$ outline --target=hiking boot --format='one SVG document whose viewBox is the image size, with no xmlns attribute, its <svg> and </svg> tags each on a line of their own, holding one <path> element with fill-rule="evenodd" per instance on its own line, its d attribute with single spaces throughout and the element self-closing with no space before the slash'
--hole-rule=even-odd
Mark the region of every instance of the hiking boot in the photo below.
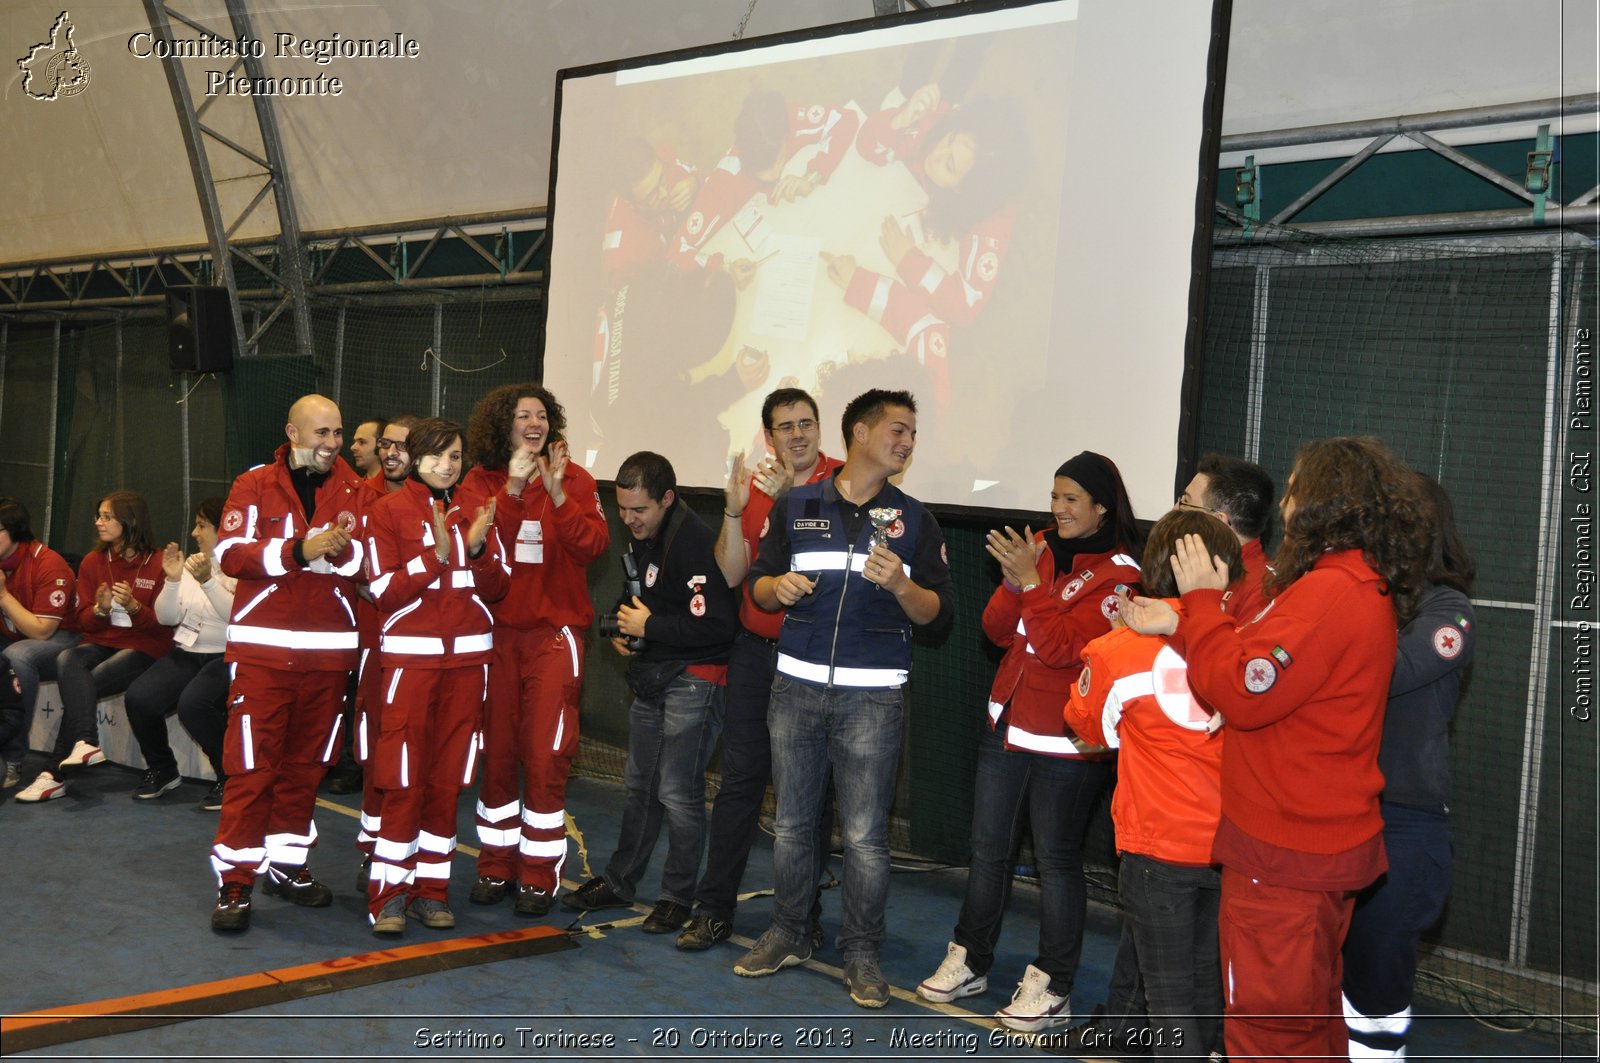
<svg viewBox="0 0 1600 1063">
<path fill-rule="evenodd" d="M 564 895 L 562 899 L 563 906 L 573 911 L 593 911 L 606 909 L 631 907 L 631 902 L 620 897 L 601 876 L 591 879 L 576 890 Z"/>
<path fill-rule="evenodd" d="M 1050 992 L 1050 975 L 1031 964 L 1025 970 L 1024 976 L 1013 995 L 1011 1002 L 994 1014 L 1000 1022 L 1011 1029 L 1023 1032 L 1035 1032 L 1070 1022 L 1071 1016 L 1068 997 Z"/>
<path fill-rule="evenodd" d="M 211 930 L 221 933 L 237 933 L 249 929 L 252 885 L 236 883 L 225 883 L 220 887 L 218 900 L 211 917 Z"/>
<path fill-rule="evenodd" d="M 132 797 L 138 800 L 148 800 L 158 798 L 179 786 L 182 780 L 176 769 L 164 772 L 151 769 L 144 772 L 140 782 L 133 792 Z"/>
<path fill-rule="evenodd" d="M 858 956 L 847 961 L 843 973 L 843 980 L 854 1003 L 864 1008 L 883 1008 L 890 999 L 889 986 L 881 972 L 877 958 L 870 956 Z"/>
<path fill-rule="evenodd" d="M 972 971 L 966 962 L 967 950 L 951 941 L 947 946 L 947 954 L 937 970 L 932 975 L 917 986 L 916 991 L 919 996 L 930 1001 L 943 1003 L 984 992 L 987 988 L 987 977 Z"/>
<path fill-rule="evenodd" d="M 323 907 L 331 905 L 333 896 L 330 888 L 314 879 L 307 867 L 303 865 L 297 868 L 270 865 L 263 883 L 263 893 L 268 896 L 280 897 L 297 905 L 307 907 Z"/>
<path fill-rule="evenodd" d="M 514 911 L 519 917 L 538 918 L 548 914 L 555 898 L 550 894 L 529 885 L 518 885 Z"/>
<path fill-rule="evenodd" d="M 409 917 L 418 921 L 427 927 L 437 929 L 450 929 L 455 927 L 456 921 L 453 913 L 446 903 L 433 898 L 419 897 L 411 901 L 406 913 Z"/>
<path fill-rule="evenodd" d="M 676 948 L 685 951 L 701 951 L 709 949 L 715 944 L 731 937 L 731 923 L 702 911 L 692 916 L 687 925 L 678 936 L 676 940 Z"/>
<path fill-rule="evenodd" d="M 509 886 L 508 880 L 491 876 L 479 876 L 469 895 L 469 902 L 478 905 L 491 905 L 500 903 L 506 896 Z"/>
<path fill-rule="evenodd" d="M 759 977 L 771 975 L 785 967 L 801 964 L 807 961 L 811 955 L 810 944 L 792 945 L 782 938 L 775 929 L 769 929 L 756 942 L 733 966 L 734 974 L 746 977 Z"/>
</svg>

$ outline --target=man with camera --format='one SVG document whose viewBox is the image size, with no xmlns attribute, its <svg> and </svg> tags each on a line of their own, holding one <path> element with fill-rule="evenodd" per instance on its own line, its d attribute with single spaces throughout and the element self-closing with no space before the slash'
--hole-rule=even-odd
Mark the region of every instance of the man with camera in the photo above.
<svg viewBox="0 0 1600 1063">
<path fill-rule="evenodd" d="M 562 898 L 565 908 L 584 911 L 630 906 L 665 819 L 668 837 L 661 896 L 641 928 L 648 933 L 669 933 L 687 923 L 703 846 L 705 768 L 720 729 L 729 649 L 737 627 L 737 601 L 716 563 L 714 532 L 678 497 L 674 470 L 666 457 L 641 451 L 623 461 L 614 479 L 619 515 L 633 537 L 625 562 L 632 562 L 629 585 L 613 616 L 601 618 L 601 632 L 628 661 L 628 676 L 635 695 L 629 713 L 630 735 L 625 777 L 627 791 L 618 844 L 603 873 Z"/>
<path fill-rule="evenodd" d="M 837 945 L 844 958 L 844 980 L 853 1002 L 864 1007 L 884 1007 L 891 994 L 879 966 L 889 879 L 888 821 L 904 729 L 904 687 L 910 672 L 912 628 L 947 624 L 953 610 L 954 594 L 941 528 L 924 506 L 888 480 L 905 472 L 916 442 L 916 405 L 909 392 L 873 389 L 850 401 L 842 418 L 847 461 L 831 478 L 794 488 L 776 508 L 749 577 L 752 598 L 762 609 L 786 608 L 768 714 L 777 805 L 774 854 L 775 903 L 772 926 L 733 967 L 739 976 L 762 977 L 811 958 L 806 922 L 816 887 L 815 827 L 832 771 L 844 844 L 842 915 Z"/>
</svg>

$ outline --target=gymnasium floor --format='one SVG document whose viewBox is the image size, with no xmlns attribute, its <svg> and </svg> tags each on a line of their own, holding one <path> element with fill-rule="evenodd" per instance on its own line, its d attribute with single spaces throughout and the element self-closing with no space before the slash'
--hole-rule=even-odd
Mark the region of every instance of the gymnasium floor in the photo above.
<svg viewBox="0 0 1600 1063">
<path fill-rule="evenodd" d="M 1045 1058 L 1037 1048 L 998 1032 L 989 1015 L 1008 1000 L 1036 941 L 1038 897 L 1031 884 L 1017 885 L 988 993 L 945 1007 L 921 1002 L 912 989 L 937 966 L 960 902 L 963 871 L 896 866 L 888 912 L 890 935 L 881 960 L 895 997 L 880 1013 L 852 1006 L 840 982 L 836 892 L 823 897 L 829 945 L 804 966 L 756 981 L 733 976 L 730 965 L 766 926 L 771 901 L 764 894 L 741 903 L 733 941 L 705 953 L 679 953 L 671 936 L 646 936 L 637 927 L 655 896 L 661 850 L 641 889 L 638 910 L 599 913 L 577 920 L 559 907 L 543 920 L 518 920 L 508 903 L 488 909 L 465 902 L 474 869 L 468 844 L 457 859 L 451 895 L 459 923 L 454 931 L 431 931 L 412 923 L 401 941 L 374 939 L 353 882 L 356 870 L 354 798 L 323 796 L 312 868 L 337 894 L 332 908 L 304 909 L 256 893 L 251 930 L 225 937 L 208 930 L 214 890 L 206 857 L 216 816 L 196 810 L 205 785 L 190 781 L 158 801 L 132 802 L 136 772 L 109 764 L 91 769 L 63 800 L 26 806 L 0 796 L 0 892 L 7 904 L 0 944 L 0 1008 L 6 1015 L 4 1055 L 57 1059 L 714 1058 L 962 1058 L 975 1055 Z M 1458 1015 L 1417 1020 L 1411 1059 L 1560 1059 L 1554 1038 L 1498 1033 Z M 614 844 L 623 794 L 620 784 L 576 777 L 569 788 L 569 888 L 603 864 Z M 1085 1014 L 1102 998 L 1116 942 L 1116 913 L 1093 906 L 1073 1006 Z M 21 1027 L 17 1013 L 56 1008 L 84 1015 L 96 1001 L 147 994 L 135 1004 L 191 1017 L 142 1028 L 129 1018 L 83 1019 Z M 770 841 L 763 838 L 752 857 L 744 886 L 758 891 L 770 886 Z M 459 837 L 471 842 L 471 798 L 463 796 Z M 443 955 L 414 955 L 445 941 L 462 947 Z M 502 932 L 544 927 L 551 933 L 526 940 Z"/>
</svg>

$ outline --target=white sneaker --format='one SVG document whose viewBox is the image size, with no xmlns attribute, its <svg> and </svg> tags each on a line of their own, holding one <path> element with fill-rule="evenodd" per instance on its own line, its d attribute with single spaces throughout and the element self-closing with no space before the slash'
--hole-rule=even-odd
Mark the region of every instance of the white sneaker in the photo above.
<svg viewBox="0 0 1600 1063">
<path fill-rule="evenodd" d="M 917 986 L 916 993 L 926 1000 L 942 1003 L 984 992 L 987 987 L 987 976 L 976 974 L 966 965 L 967 949 L 952 942 L 947 945 L 947 954 L 934 974 Z"/>
<path fill-rule="evenodd" d="M 30 785 L 15 796 L 15 801 L 29 803 L 53 800 L 64 796 L 67 788 L 66 781 L 58 781 L 50 772 L 41 772 Z"/>
<path fill-rule="evenodd" d="M 1033 1032 L 1068 1023 L 1071 1017 L 1068 997 L 1050 992 L 1050 976 L 1030 963 L 1009 1004 L 996 1012 L 996 1018 L 1007 1027 L 1021 1032 Z"/>
<path fill-rule="evenodd" d="M 75 744 L 70 754 L 59 763 L 62 768 L 83 767 L 104 763 L 106 759 L 101 747 L 79 739 Z"/>
</svg>

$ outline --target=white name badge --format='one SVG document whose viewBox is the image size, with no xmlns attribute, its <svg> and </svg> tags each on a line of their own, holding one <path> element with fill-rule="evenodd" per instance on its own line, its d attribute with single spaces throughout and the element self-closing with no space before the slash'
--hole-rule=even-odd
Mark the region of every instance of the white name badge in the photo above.
<svg viewBox="0 0 1600 1063">
<path fill-rule="evenodd" d="M 518 562 L 532 564 L 542 564 L 544 555 L 542 524 L 540 520 L 523 520 L 520 525 L 515 542 L 514 560 Z"/>
<path fill-rule="evenodd" d="M 180 646 L 186 648 L 193 646 L 197 641 L 199 633 L 199 622 L 186 613 L 178 628 L 175 630 L 173 638 L 175 643 Z"/>
<path fill-rule="evenodd" d="M 110 625 L 121 628 L 132 628 L 132 620 L 125 608 L 119 603 L 113 602 L 111 607 L 109 621 Z"/>
</svg>

